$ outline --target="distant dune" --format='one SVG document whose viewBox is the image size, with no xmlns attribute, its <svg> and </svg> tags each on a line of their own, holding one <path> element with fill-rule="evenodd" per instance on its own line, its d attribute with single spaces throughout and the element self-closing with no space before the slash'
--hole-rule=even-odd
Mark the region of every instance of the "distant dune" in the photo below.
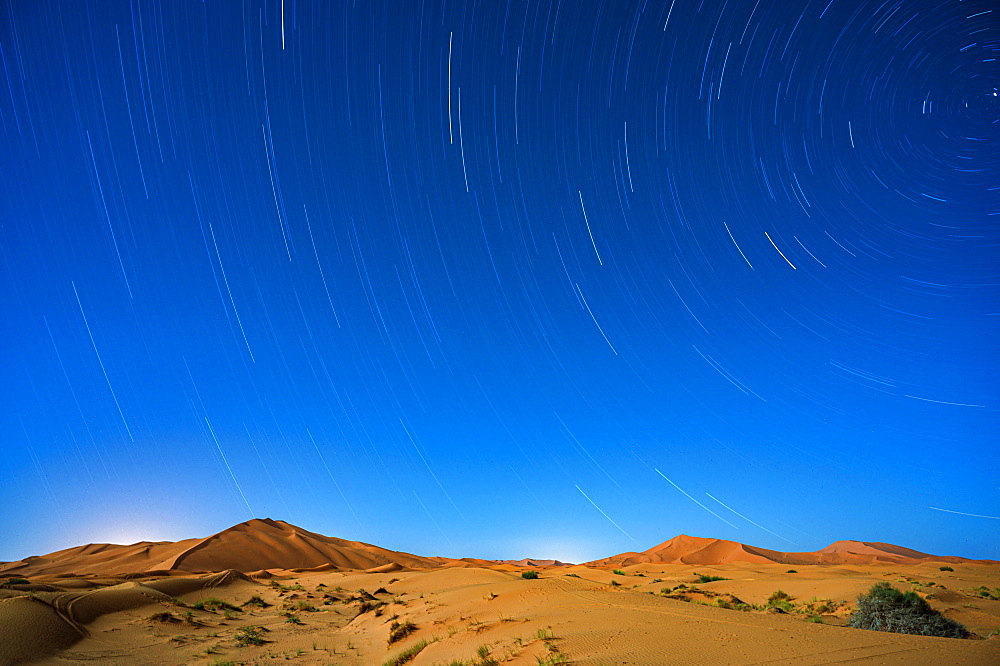
<svg viewBox="0 0 1000 666">
<path fill-rule="evenodd" d="M 782 552 L 751 546 L 733 541 L 680 535 L 642 552 L 628 552 L 586 563 L 591 566 L 624 566 L 646 563 L 663 563 L 701 565 L 723 564 L 736 562 L 757 563 L 774 563 L 794 565 L 823 564 L 835 565 L 884 563 L 889 564 L 913 564 L 929 561 L 952 563 L 975 562 L 993 562 L 986 560 L 980 561 L 952 556 L 936 556 L 899 546 L 878 542 L 838 541 L 818 551 L 812 552 Z"/>
</svg>

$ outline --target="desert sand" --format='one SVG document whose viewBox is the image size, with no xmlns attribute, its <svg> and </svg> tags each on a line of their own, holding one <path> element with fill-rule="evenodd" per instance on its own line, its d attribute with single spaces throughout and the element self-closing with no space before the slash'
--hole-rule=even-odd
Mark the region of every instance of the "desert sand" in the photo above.
<svg viewBox="0 0 1000 666">
<path fill-rule="evenodd" d="M 188 664 L 263 663 L 284 660 L 310 664 L 650 664 L 824 664 L 849 662 L 879 664 L 998 664 L 1000 655 L 1000 599 L 1000 563 L 933 556 L 890 544 L 842 541 L 814 553 L 780 553 L 729 541 L 680 536 L 641 553 L 625 553 L 582 565 L 568 565 L 550 560 L 501 561 L 423 557 L 315 534 L 280 521 L 253 520 L 204 539 L 123 545 L 89 545 L 0 565 L 0 591 L 0 664 L 25 663 Z M 917 593 L 945 614 L 969 627 L 971 639 L 951 639 L 872 632 L 845 626 L 857 595 L 881 580 Z M 778 589 L 788 598 L 764 609 Z M 539 578 L 526 579 L 520 574 L 531 571 Z"/>
</svg>

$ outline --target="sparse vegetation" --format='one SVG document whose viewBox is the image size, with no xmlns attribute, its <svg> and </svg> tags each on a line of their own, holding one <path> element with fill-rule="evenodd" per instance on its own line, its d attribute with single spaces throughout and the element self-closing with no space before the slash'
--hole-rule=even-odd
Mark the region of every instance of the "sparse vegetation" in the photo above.
<svg viewBox="0 0 1000 666">
<path fill-rule="evenodd" d="M 855 628 L 909 634 L 957 638 L 965 638 L 968 634 L 967 629 L 961 624 L 944 616 L 933 608 L 913 591 L 901 592 L 886 582 L 876 583 L 868 592 L 858 596 L 857 608 L 850 618 L 849 625 Z"/>
<path fill-rule="evenodd" d="M 955 570 L 951 567 L 946 565 L 944 566 L 939 567 L 939 570 L 943 572 L 952 572 Z"/>
<path fill-rule="evenodd" d="M 263 645 L 265 641 L 262 634 L 262 628 L 253 626 L 246 626 L 238 629 L 235 634 L 235 642 L 238 647 L 256 646 Z"/>
<path fill-rule="evenodd" d="M 798 572 L 798 571 L 794 569 L 790 569 L 785 572 L 785 573 L 790 574 L 797 574 Z"/>
<path fill-rule="evenodd" d="M 292 613 L 288 613 L 285 622 L 290 624 L 299 625 L 304 624 L 300 618 Z"/>
<path fill-rule="evenodd" d="M 520 574 L 523 579 L 533 580 L 539 578 L 538 572 L 534 571 L 525 571 Z"/>
<path fill-rule="evenodd" d="M 254 594 L 248 601 L 244 602 L 243 607 L 254 606 L 262 608 L 265 608 L 270 606 L 262 597 L 261 595 Z"/>
<path fill-rule="evenodd" d="M 627 575 L 625 571 L 621 569 L 616 569 L 612 570 L 612 573 L 616 575 L 623 576 Z"/>
<path fill-rule="evenodd" d="M 220 610 L 227 610 L 239 612 L 242 610 L 239 607 L 217 598 L 211 597 L 197 602 L 192 606 L 199 610 L 205 610 L 209 611 Z"/>
<path fill-rule="evenodd" d="M 10 585 L 21 585 L 30 584 L 30 581 L 27 579 L 14 577 L 16 578 L 9 578 L 1 585 L 5 586 Z"/>
<path fill-rule="evenodd" d="M 406 650 L 392 658 L 384 662 L 382 666 L 401 666 L 404 664 L 408 663 L 415 658 L 417 654 L 423 650 L 428 645 L 428 641 L 424 640 L 421 640 Z"/>
<path fill-rule="evenodd" d="M 701 574 L 697 582 L 702 584 L 716 581 L 729 580 L 729 579 L 724 577 L 718 576 Z"/>
<path fill-rule="evenodd" d="M 388 639 L 388 643 L 391 644 L 400 640 L 417 630 L 417 626 L 410 621 L 407 620 L 401 623 L 397 621 L 393 621 L 390 626 L 390 631 Z"/>
</svg>

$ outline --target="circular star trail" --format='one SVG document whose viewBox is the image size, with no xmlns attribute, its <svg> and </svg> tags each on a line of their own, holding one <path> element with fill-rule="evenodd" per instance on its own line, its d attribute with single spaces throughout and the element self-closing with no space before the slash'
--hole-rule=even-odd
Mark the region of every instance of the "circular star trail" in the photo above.
<svg viewBox="0 0 1000 666">
<path fill-rule="evenodd" d="M 987 529 L 998 503 L 993 450 L 998 430 L 998 223 L 1000 216 L 1000 16 L 987 0 L 767 2 L 763 0 L 376 2 L 277 0 L 221 3 L 119 1 L 6 3 L 0 23 L 0 237 L 3 301 L 0 519 L 0 559 L 13 559 L 85 541 L 184 537 L 211 533 L 252 516 L 280 518 L 317 531 L 425 554 L 582 560 L 650 546 L 678 533 L 720 537 L 781 550 L 814 550 L 836 539 L 869 539 L 973 557 L 1000 557 Z"/>
</svg>

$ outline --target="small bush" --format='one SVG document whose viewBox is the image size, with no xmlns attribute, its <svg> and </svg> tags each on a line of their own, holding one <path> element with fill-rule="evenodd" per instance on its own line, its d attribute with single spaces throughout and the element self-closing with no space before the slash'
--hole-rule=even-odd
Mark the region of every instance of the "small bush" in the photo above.
<svg viewBox="0 0 1000 666">
<path fill-rule="evenodd" d="M 248 601 L 244 602 L 243 607 L 251 606 L 256 606 L 261 608 L 265 608 L 271 606 L 259 595 L 253 595 Z"/>
<path fill-rule="evenodd" d="M 938 569 L 943 572 L 945 571 L 952 572 L 955 570 L 952 567 L 948 566 L 942 566 Z"/>
<path fill-rule="evenodd" d="M 534 571 L 525 571 L 521 573 L 521 577 L 524 579 L 534 580 L 539 578 L 538 572 Z"/>
<path fill-rule="evenodd" d="M 241 608 L 217 598 L 212 597 L 200 601 L 193 604 L 193 607 L 200 610 L 227 610 L 240 612 Z"/>
<path fill-rule="evenodd" d="M 627 575 L 625 571 L 621 569 L 615 569 L 611 572 L 616 575 L 623 576 Z"/>
<path fill-rule="evenodd" d="M 384 662 L 382 666 L 401 666 L 409 662 L 415 658 L 419 652 L 423 650 L 428 644 L 427 640 L 421 640 L 406 650 L 392 658 Z"/>
<path fill-rule="evenodd" d="M 4 582 L 3 585 L 21 585 L 30 584 L 30 580 L 23 578 L 10 578 Z"/>
<path fill-rule="evenodd" d="M 610 582 L 610 585 L 613 586 L 621 586 L 621 583 L 616 580 L 612 579 Z"/>
<path fill-rule="evenodd" d="M 255 646 L 264 645 L 264 641 L 261 628 L 252 626 L 246 626 L 238 629 L 235 634 L 235 642 L 238 647 Z"/>
<path fill-rule="evenodd" d="M 400 640 L 412 633 L 418 628 L 411 621 L 407 620 L 402 623 L 393 621 L 390 626 L 390 631 L 388 639 L 388 643 L 391 644 Z"/>
<path fill-rule="evenodd" d="M 784 601 L 789 601 L 793 598 L 783 591 L 779 589 L 770 595 L 766 603 L 767 606 L 775 605 L 779 602 Z"/>
<path fill-rule="evenodd" d="M 707 575 L 701 574 L 697 582 L 702 584 L 716 581 L 729 580 L 729 579 L 723 577 L 711 575 Z"/>
<path fill-rule="evenodd" d="M 968 634 L 967 629 L 961 624 L 943 616 L 913 591 L 902 593 L 886 582 L 876 583 L 868 592 L 858 596 L 857 608 L 850 618 L 849 625 L 855 628 L 909 634 L 957 638 L 965 638 Z"/>
<path fill-rule="evenodd" d="M 785 572 L 785 573 L 790 574 L 797 574 L 798 572 L 799 571 L 792 569 L 790 569 Z"/>
</svg>

